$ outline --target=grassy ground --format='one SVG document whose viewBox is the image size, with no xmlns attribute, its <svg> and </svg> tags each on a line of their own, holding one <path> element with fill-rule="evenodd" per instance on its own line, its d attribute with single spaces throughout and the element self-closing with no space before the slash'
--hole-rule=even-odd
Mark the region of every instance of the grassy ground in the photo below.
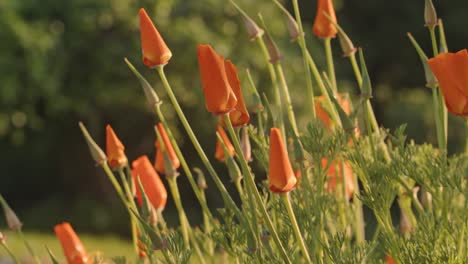
<svg viewBox="0 0 468 264">
<path fill-rule="evenodd" d="M 84 234 L 80 234 L 80 237 L 88 252 L 92 254 L 101 254 L 107 258 L 117 256 L 126 256 L 128 260 L 133 260 L 134 256 L 135 256 L 132 247 L 131 242 L 118 237 L 109 235 L 109 236 L 104 235 L 98 236 Z M 38 233 L 33 232 L 29 233 L 26 233 L 25 236 L 38 255 L 43 259 L 45 264 L 49 254 L 46 251 L 45 246 L 49 247 L 59 260 L 63 260 L 64 259 L 61 247 L 53 233 Z M 22 259 L 28 256 L 27 252 L 23 243 L 18 238 L 18 236 L 10 232 L 6 232 L 8 246 Z M 7 257 L 7 253 L 0 246 L 0 260 Z"/>
</svg>

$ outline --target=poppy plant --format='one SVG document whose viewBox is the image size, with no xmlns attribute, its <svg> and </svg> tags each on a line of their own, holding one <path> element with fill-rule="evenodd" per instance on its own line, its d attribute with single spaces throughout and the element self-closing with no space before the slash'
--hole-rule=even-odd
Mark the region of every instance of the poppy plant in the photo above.
<svg viewBox="0 0 468 264">
<path fill-rule="evenodd" d="M 462 116 L 468 116 L 468 50 L 464 49 L 455 53 L 442 53 L 435 57 L 428 60 L 428 63 L 432 71 L 438 80 L 448 111 L 455 115 Z"/>
<path fill-rule="evenodd" d="M 344 175 L 346 182 L 346 194 L 348 200 L 352 198 L 354 191 L 355 186 L 354 185 L 354 178 L 351 166 L 348 162 L 338 162 L 332 161 L 327 171 L 327 178 L 328 180 L 326 188 L 328 192 L 335 192 L 337 183 L 342 183 L 342 175 Z M 325 168 L 328 164 L 328 160 L 322 157 L 322 167 Z M 343 173 L 342 171 L 343 168 Z"/>
<path fill-rule="evenodd" d="M 234 64 L 230 60 L 226 60 L 225 65 L 226 73 L 231 87 L 237 99 L 237 103 L 234 108 L 229 114 L 229 117 L 231 121 L 232 125 L 236 127 L 246 125 L 249 121 L 250 117 L 248 112 L 246 108 L 242 93 L 239 79 L 237 70 Z"/>
<path fill-rule="evenodd" d="M 171 161 L 173 168 L 174 169 L 178 169 L 180 166 L 180 162 L 176 154 L 167 134 L 163 124 L 158 122 L 157 129 L 162 139 L 164 144 L 165 150 Z M 159 141 L 160 140 L 156 139 L 155 146 L 157 151 L 156 155 L 155 164 L 155 169 L 159 172 L 164 174 L 165 172 L 164 159 L 164 155 L 160 146 Z"/>
<path fill-rule="evenodd" d="M 222 127 L 218 124 L 217 131 L 220 135 L 223 141 L 223 142 L 227 149 L 230 156 L 234 156 L 235 152 L 235 150 L 229 138 Z M 225 161 L 225 154 L 222 146 L 218 139 L 216 145 L 215 158 L 220 161 Z"/>
<path fill-rule="evenodd" d="M 133 168 L 132 173 L 136 188 L 136 193 L 137 199 L 141 207 L 142 204 L 142 193 L 139 187 L 137 177 L 139 178 L 146 194 L 149 200 L 153 207 L 159 210 L 163 210 L 166 204 L 167 200 L 167 192 L 165 186 L 146 155 L 140 157 L 136 160 L 131 163 Z"/>
<path fill-rule="evenodd" d="M 269 165 L 269 174 L 270 190 L 275 193 L 284 193 L 288 192 L 292 190 L 296 187 L 297 180 L 289 159 L 287 151 L 282 138 L 280 130 L 277 128 L 271 128 L 270 133 L 270 142 Z"/>
<path fill-rule="evenodd" d="M 338 32 L 335 25 L 337 21 L 333 4 L 332 0 L 318 0 L 317 12 L 313 26 L 313 32 L 317 37 L 322 38 L 334 38 Z M 325 15 L 326 13 L 329 17 L 329 18 Z"/>
<path fill-rule="evenodd" d="M 121 141 L 119 139 L 110 125 L 106 125 L 106 149 L 107 159 L 111 168 L 121 168 L 127 165 L 128 161 L 126 156 L 124 152 L 125 148 Z"/>
<path fill-rule="evenodd" d="M 63 249 L 64 254 L 67 260 L 67 263 L 72 264 L 80 264 L 91 263 L 92 260 L 87 253 L 85 248 L 81 241 L 75 232 L 70 224 L 66 222 L 54 226 L 54 230 L 57 238 L 58 238 Z"/>
<path fill-rule="evenodd" d="M 168 63 L 172 56 L 171 52 L 164 41 L 159 32 L 149 17 L 145 9 L 141 8 L 139 11 L 140 26 L 143 61 L 144 64 L 149 67 L 153 67 L 166 64 Z"/>
<path fill-rule="evenodd" d="M 202 84 L 206 107 L 208 111 L 218 115 L 227 113 L 234 109 L 237 103 L 237 99 L 232 89 L 226 70 L 225 62 L 223 57 L 216 53 L 210 45 L 198 45 L 198 60 Z"/>
<path fill-rule="evenodd" d="M 324 125 L 328 130 L 330 130 L 332 125 L 332 122 L 330 117 L 328 113 L 323 107 L 322 105 L 325 99 L 325 97 L 324 96 L 320 96 L 315 98 L 314 102 L 314 106 L 316 111 L 317 117 Z M 338 102 L 341 107 L 346 114 L 350 116 L 351 110 L 351 100 L 350 102 L 349 97 L 346 93 L 342 93 L 338 95 Z M 360 133 L 359 128 L 356 127 L 356 129 L 355 133 L 356 137 L 359 137 Z"/>
</svg>

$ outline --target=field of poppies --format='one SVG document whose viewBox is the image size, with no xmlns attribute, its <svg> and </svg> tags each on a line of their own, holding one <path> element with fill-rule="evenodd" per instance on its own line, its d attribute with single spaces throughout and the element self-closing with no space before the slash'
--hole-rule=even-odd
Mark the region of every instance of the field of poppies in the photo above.
<svg viewBox="0 0 468 264">
<path fill-rule="evenodd" d="M 110 124 L 101 124 L 106 136 L 105 146 L 98 144 L 84 122 L 76 121 L 96 168 L 103 171 L 127 212 L 132 238 L 132 257 L 124 253 L 110 256 L 91 249 L 69 222 L 57 223 L 53 228 L 63 252 L 47 248 L 42 255 L 23 232 L 23 224 L 8 203 L 8 197 L 0 196 L 0 201 L 10 230 L 7 236 L 0 231 L 0 241 L 7 263 L 59 263 L 63 260 L 70 264 L 96 263 L 461 263 L 468 262 L 468 50 L 451 51 L 447 44 L 443 20 L 439 17 L 431 0 L 426 0 L 419 13 L 428 31 L 426 39 L 416 39 L 407 32 L 408 41 L 414 48 L 414 56 L 420 57 L 420 64 L 407 66 L 420 68 L 432 97 L 433 133 L 437 135 L 437 145 L 418 144 L 407 138 L 404 125 L 392 130 L 379 125 L 372 104 L 374 91 L 365 57 L 366 51 L 354 45 L 351 36 L 346 33 L 346 25 L 339 24 L 332 0 L 319 0 L 311 33 L 322 42 L 326 63 L 320 66 L 315 59 L 317 52 L 308 48 L 306 41 L 298 0 L 292 0 L 292 14 L 277 0 L 270 1 L 272 6 L 281 10 L 293 46 L 302 55 L 304 85 L 299 87 L 289 86 L 283 63 L 287 60 L 268 28 L 267 18 L 253 15 L 233 0 L 225 2 L 234 6 L 251 43 L 245 42 L 264 56 L 268 71 L 269 93 L 257 89 L 256 68 L 246 69 L 237 66 L 236 58 L 225 58 L 209 40 L 197 46 L 198 69 L 208 118 L 216 119 L 218 129 L 208 136 L 192 129 L 194 123 L 204 121 L 188 119 L 165 73 L 171 70 L 171 58 L 174 51 L 165 42 L 171 35 L 161 35 L 157 28 L 158 18 L 150 17 L 144 7 L 138 11 L 142 56 L 142 61 L 124 60 L 155 116 L 154 128 L 156 156 L 150 157 L 144 153 L 132 160 L 127 157 L 124 144 Z M 188 216 L 177 181 L 181 176 L 187 179 L 199 205 L 204 223 L 198 227 Z M 167 117 L 169 112 L 176 115 L 183 128 L 181 132 L 192 145 L 204 166 L 199 168 L 189 164 L 175 137 L 174 126 Z M 449 114 L 465 123 L 465 150 L 452 155 L 448 153 Z M 347 64 L 354 72 L 354 93 L 344 92 L 337 81 L 334 65 L 339 62 Z M 301 91 L 307 114 L 307 123 L 298 122 L 291 90 Z M 206 194 L 208 176 L 219 193 L 224 206 L 216 209 L 209 207 Z M 178 225 L 164 221 L 168 198 L 172 200 L 177 211 Z M 215 153 L 208 153 L 198 139 L 211 136 L 217 142 Z M 11 246 L 11 235 L 25 247 L 28 256 L 19 255 Z M 234 198 L 221 179 L 228 175 L 236 191 Z M 226 165 L 226 175 L 221 175 L 214 167 L 215 162 Z M 147 79 L 150 74 L 156 74 L 158 80 L 153 87 Z M 341 46 L 342 54 L 333 54 L 334 44 Z M 161 93 L 169 100 L 160 100 Z"/>
</svg>

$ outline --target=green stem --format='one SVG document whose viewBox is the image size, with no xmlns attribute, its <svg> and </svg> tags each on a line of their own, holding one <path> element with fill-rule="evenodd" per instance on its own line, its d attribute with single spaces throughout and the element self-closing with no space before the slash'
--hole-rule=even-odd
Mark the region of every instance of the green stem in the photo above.
<svg viewBox="0 0 468 264">
<path fill-rule="evenodd" d="M 468 117 L 466 117 L 464 118 L 465 132 L 465 136 L 466 134 L 465 141 L 465 154 L 468 154 Z"/>
<path fill-rule="evenodd" d="M 0 242 L 0 243 L 8 254 L 12 259 L 15 262 L 13 263 L 19 264 L 21 263 L 18 259 L 13 253 L 10 248 L 5 244 L 7 243 Z"/>
<path fill-rule="evenodd" d="M 125 192 L 128 200 L 135 211 L 138 212 L 138 210 L 136 210 L 136 205 L 133 199 L 133 196 L 122 168 L 119 168 L 119 172 L 120 178 L 124 187 Z M 132 236 L 132 240 L 134 248 L 137 254 L 138 254 L 139 250 L 138 243 L 138 239 L 137 220 L 134 214 L 130 213 L 130 221 Z"/>
<path fill-rule="evenodd" d="M 299 40 L 302 55 L 306 79 L 307 97 L 310 99 L 307 101 L 312 102 L 306 105 L 310 105 L 310 110 L 309 110 L 312 115 L 314 121 L 316 117 L 316 113 L 314 105 L 314 94 L 311 77 L 308 71 L 309 67 L 307 61 L 307 46 L 305 40 L 300 12 L 297 0 L 292 0 L 295 16 L 299 31 L 299 35 L 298 42 Z"/>
<path fill-rule="evenodd" d="M 463 262 L 465 259 L 465 248 L 464 243 L 465 237 L 466 223 L 462 225 L 462 229 L 458 238 L 457 249 L 458 247 L 458 257 L 460 260 L 460 264 L 465 262 Z"/>
<path fill-rule="evenodd" d="M 354 228 L 355 226 L 356 243 L 361 244 L 365 242 L 365 227 L 363 210 L 362 203 L 359 197 L 360 195 L 360 189 L 358 179 L 357 177 L 353 175 L 354 192 L 353 197 L 354 211 L 355 219 L 355 223 Z"/>
<path fill-rule="evenodd" d="M 280 87 L 282 88 L 283 95 L 284 97 L 286 102 L 287 114 L 290 124 L 295 134 L 295 136 L 298 136 L 298 130 L 294 112 L 292 103 L 288 88 L 282 67 L 280 63 L 276 63 L 275 66 L 279 79 L 280 83 Z"/>
<path fill-rule="evenodd" d="M 240 143 L 237 137 L 234 129 L 228 115 L 223 116 L 225 122 L 227 125 L 228 131 L 232 140 L 237 154 L 239 158 L 240 164 L 242 169 L 246 174 L 244 175 L 245 183 L 249 185 L 249 187 L 253 194 L 257 205 L 259 207 L 260 211 L 276 245 L 282 256 L 285 263 L 291 263 L 288 255 L 280 240 L 277 232 L 269 216 L 264 203 L 256 186 L 252 175 L 247 162 L 245 158 L 241 149 Z"/>
<path fill-rule="evenodd" d="M 328 76 L 331 81 L 332 85 L 332 89 L 334 93 L 337 93 L 337 86 L 333 58 L 331 46 L 331 38 L 327 37 L 329 38 L 325 38 L 324 41 L 326 56 L 328 71 Z"/>
<path fill-rule="evenodd" d="M 244 201 L 244 197 L 245 199 L 244 194 L 243 188 L 242 186 L 240 178 L 239 180 L 235 181 L 234 183 L 237 190 L 241 199 L 241 201 Z"/>
<path fill-rule="evenodd" d="M 160 65 L 162 66 L 155 67 L 163 83 L 163 85 L 177 114 L 187 133 L 190 139 L 201 159 L 203 163 L 207 169 L 215 184 L 220 192 L 227 207 L 228 207 L 234 210 L 238 218 L 242 221 L 243 217 L 239 209 L 236 205 L 232 198 L 227 191 L 225 187 L 214 169 L 195 135 L 182 110 L 178 102 L 166 77 L 164 73 L 164 65 Z"/>
<path fill-rule="evenodd" d="M 112 184 L 117 193 L 124 205 L 128 210 L 128 203 L 120 185 L 115 177 L 114 173 L 111 170 L 107 163 L 108 162 L 103 162 L 101 165 Z M 130 212 L 129 212 L 130 214 L 132 213 Z"/>
<path fill-rule="evenodd" d="M 444 149 L 444 144 L 441 120 L 440 117 L 439 105 L 437 91 L 438 88 L 433 86 L 432 91 L 433 105 L 434 115 L 436 126 L 437 140 L 439 148 L 442 150 Z"/>
<path fill-rule="evenodd" d="M 211 224 L 212 219 L 203 209 L 203 218 L 204 232 L 207 236 L 208 235 L 211 233 L 212 229 Z M 212 240 L 210 239 L 206 239 L 205 246 L 206 246 L 206 250 L 211 257 L 214 253 L 214 245 Z M 206 197 L 204 189 L 200 189 L 200 193 L 203 200 L 206 205 Z"/>
<path fill-rule="evenodd" d="M 269 54 L 265 43 L 263 37 L 259 37 L 258 39 L 257 37 L 257 42 L 259 45 L 266 61 L 271 80 L 273 89 L 273 94 L 275 105 L 278 111 L 278 115 L 277 119 L 278 125 L 283 135 L 286 135 L 283 120 L 283 113 L 280 95 L 280 89 L 279 91 L 277 76 L 273 65 L 270 63 L 269 58 Z"/>
<path fill-rule="evenodd" d="M 331 119 L 339 126 L 341 126 L 340 118 L 339 117 L 337 111 L 330 98 L 329 95 L 322 78 L 316 65 L 311 55 L 307 50 L 307 59 L 309 66 L 321 92 L 322 96 L 324 96 L 327 109 L 328 110 L 329 110 L 331 115 Z"/>
<path fill-rule="evenodd" d="M 379 139 L 381 138 L 380 133 L 379 125 L 378 125 L 376 117 L 369 99 L 367 101 L 365 107 L 366 107 L 367 117 L 371 123 L 372 128 L 374 132 Z M 362 76 L 358 66 L 355 53 L 353 53 L 350 57 L 349 55 L 350 60 L 358 85 L 359 89 L 361 89 L 362 83 Z M 384 139 L 382 139 L 379 144 L 379 145 L 383 152 L 385 160 L 390 163 L 390 157 L 387 146 L 383 140 Z"/>
<path fill-rule="evenodd" d="M 309 254 L 308 250 L 306 246 L 300 230 L 293 210 L 289 195 L 289 192 L 281 194 L 281 197 L 286 207 L 293 229 L 296 239 L 300 246 L 302 252 L 308 263 L 312 263 Z"/>
<path fill-rule="evenodd" d="M 24 234 L 21 229 L 17 229 L 19 230 L 17 232 L 21 239 L 25 245 L 29 253 L 33 258 L 35 263 L 40 264 L 41 264 L 41 262 L 39 258 L 35 253 L 32 247 L 28 241 L 26 239 L 24 235 Z"/>
<path fill-rule="evenodd" d="M 200 189 L 197 184 L 189 167 L 174 137 L 162 112 L 159 104 L 155 106 L 155 110 L 158 117 L 163 124 L 165 128 L 169 138 L 183 169 L 190 184 L 201 206 L 203 213 L 212 221 L 213 217 L 208 207 L 206 200 L 202 194 Z"/>
<path fill-rule="evenodd" d="M 188 249 L 189 245 L 188 224 L 186 219 L 186 215 L 181 201 L 180 194 L 177 184 L 176 179 L 176 177 L 167 177 L 168 182 L 174 201 L 176 208 L 178 212 L 181 229 L 182 235 L 185 245 L 185 249 Z"/>
</svg>

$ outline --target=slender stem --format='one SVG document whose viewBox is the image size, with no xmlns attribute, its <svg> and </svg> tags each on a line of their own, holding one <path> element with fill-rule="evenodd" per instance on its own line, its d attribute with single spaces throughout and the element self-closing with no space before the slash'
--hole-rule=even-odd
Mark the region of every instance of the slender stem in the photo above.
<svg viewBox="0 0 468 264">
<path fill-rule="evenodd" d="M 202 194 L 200 189 L 197 184 L 189 167 L 175 139 L 161 110 L 160 105 L 158 105 L 154 108 L 158 117 L 163 124 L 165 128 L 175 152 L 179 160 L 188 180 L 202 208 L 203 212 L 211 221 L 213 217 L 208 207 L 206 200 Z"/>
<path fill-rule="evenodd" d="M 464 243 L 465 237 L 466 223 L 462 225 L 462 229 L 458 238 L 457 249 L 458 247 L 458 257 L 460 260 L 460 264 L 465 262 L 463 262 L 465 259 L 465 248 Z"/>
<path fill-rule="evenodd" d="M 359 197 L 360 195 L 360 189 L 358 179 L 354 174 L 353 177 L 354 191 L 353 198 L 354 210 L 355 222 L 355 226 L 354 224 L 355 229 L 356 241 L 359 245 L 366 241 L 365 240 L 365 227 L 362 203 Z"/>
<path fill-rule="evenodd" d="M 326 56 L 328 71 L 328 76 L 331 81 L 332 85 L 332 90 L 335 92 L 333 93 L 337 93 L 337 86 L 335 72 L 334 64 L 333 60 L 333 56 L 331 46 L 331 37 L 330 39 L 329 37 L 324 39 L 324 44 L 325 48 Z"/>
<path fill-rule="evenodd" d="M 178 214 L 181 227 L 182 236 L 185 244 L 185 249 L 188 249 L 189 245 L 188 222 L 187 224 L 186 216 L 181 200 L 179 191 L 176 180 L 176 177 L 167 177 L 168 182 L 174 201 Z"/>
<path fill-rule="evenodd" d="M 247 162 L 242 152 L 240 144 L 228 115 L 223 116 L 225 122 L 227 125 L 228 131 L 233 142 L 237 154 L 239 158 L 240 164 L 242 169 L 246 174 L 244 175 L 245 183 L 249 185 L 249 187 L 253 194 L 257 205 L 258 206 L 266 224 L 277 246 L 277 247 L 286 263 L 291 263 L 290 259 L 283 246 L 276 230 L 269 216 L 264 203 L 256 186 L 252 175 Z"/>
<path fill-rule="evenodd" d="M 432 47 L 433 51 L 433 55 L 436 56 L 439 54 L 437 41 L 436 39 L 435 28 L 433 27 L 429 27 L 429 29 L 431 40 Z"/>
<path fill-rule="evenodd" d="M 211 224 L 212 219 L 203 209 L 203 218 L 204 232 L 207 236 L 208 235 L 211 233 L 212 229 Z M 210 239 L 206 239 L 205 246 L 206 246 L 206 250 L 211 257 L 214 253 L 214 248 L 213 241 Z M 204 189 L 200 189 L 200 193 L 203 200 L 206 205 L 206 197 Z"/>
<path fill-rule="evenodd" d="M 312 263 L 309 254 L 308 250 L 306 246 L 300 230 L 295 216 L 289 196 L 289 192 L 281 194 L 281 197 L 286 207 L 293 229 L 296 239 L 300 246 L 302 252 L 308 263 Z"/>
<path fill-rule="evenodd" d="M 11 250 L 7 245 L 8 244 L 4 243 L 0 242 L 0 246 L 1 244 L 2 246 L 6 251 L 10 257 L 11 257 L 14 262 L 14 263 L 19 264 L 21 263 Z"/>
<path fill-rule="evenodd" d="M 220 192 L 227 207 L 228 207 L 234 210 L 238 218 L 242 221 L 243 217 L 239 209 L 234 202 L 219 177 L 205 153 L 196 137 L 181 108 L 164 73 L 164 65 L 156 67 L 156 69 L 163 83 L 163 85 L 180 120 L 184 127 L 190 139 L 201 159 L 203 163 L 207 169 L 215 184 Z"/>
<path fill-rule="evenodd" d="M 132 236 L 132 240 L 134 248 L 137 254 L 139 253 L 138 240 L 137 220 L 134 215 L 134 214 L 130 213 L 130 221 Z M 118 172 L 120 176 L 120 178 L 124 187 L 125 192 L 128 200 L 131 204 L 134 210 L 135 208 L 136 210 L 136 205 L 133 199 L 133 196 L 122 168 L 120 168 Z"/>
<path fill-rule="evenodd" d="M 298 130 L 294 112 L 292 103 L 288 88 L 282 67 L 280 63 L 276 63 L 275 66 L 279 79 L 280 83 L 280 87 L 282 88 L 283 95 L 286 101 L 286 103 L 287 115 L 291 126 L 296 136 L 298 136 Z"/>
<path fill-rule="evenodd" d="M 111 170 L 107 163 L 108 162 L 103 162 L 101 165 L 112 184 L 114 188 L 118 194 L 125 207 L 128 209 L 128 203 L 120 185 L 115 177 L 114 173 Z M 129 212 L 130 214 L 132 213 L 130 212 Z"/>
<path fill-rule="evenodd" d="M 273 94 L 275 105 L 278 111 L 278 115 L 277 119 L 278 125 L 283 135 L 286 135 L 283 120 L 283 113 L 280 95 L 280 92 L 277 81 L 277 76 L 274 67 L 269 61 L 269 54 L 267 48 L 263 39 L 263 37 L 259 37 L 258 39 L 257 37 L 257 42 L 259 45 L 266 61 L 272 84 L 273 90 Z"/>
<path fill-rule="evenodd" d="M 35 253 L 32 247 L 28 241 L 26 239 L 24 235 L 24 234 L 21 229 L 18 229 L 17 233 L 18 233 L 21 239 L 25 245 L 29 253 L 33 258 L 35 263 L 40 264 L 41 262 L 39 258 Z"/>
<path fill-rule="evenodd" d="M 307 59 L 309 66 L 316 81 L 321 92 L 322 96 L 324 96 L 327 109 L 328 110 L 329 110 L 331 115 L 331 119 L 339 126 L 341 126 L 340 118 L 339 117 L 337 111 L 330 98 L 329 95 L 322 78 L 316 65 L 310 53 L 307 50 Z"/>
<path fill-rule="evenodd" d="M 239 180 L 235 181 L 234 183 L 237 190 L 241 199 L 241 201 L 244 201 L 244 197 L 245 199 L 244 194 L 243 188 L 242 186 L 240 178 Z"/>
<path fill-rule="evenodd" d="M 369 118 L 374 132 L 379 139 L 381 138 L 380 133 L 379 125 L 378 125 L 376 117 L 369 99 L 368 101 L 367 99 L 366 106 L 365 104 L 368 120 Z M 350 57 L 349 55 L 350 60 L 358 85 L 359 89 L 361 89 L 362 83 L 362 76 L 358 66 L 355 53 L 353 53 Z M 383 152 L 385 160 L 390 163 L 390 157 L 387 146 L 383 140 L 383 138 L 379 143 L 379 145 Z"/>
<path fill-rule="evenodd" d="M 432 90 L 433 105 L 434 115 L 436 126 L 437 139 L 438 145 L 441 150 L 444 149 L 444 143 L 442 131 L 442 126 L 440 116 L 439 106 L 440 106 L 438 102 L 437 87 L 433 87 Z"/>
<path fill-rule="evenodd" d="M 312 117 L 314 121 L 316 117 L 316 113 L 314 105 L 314 94 L 311 77 L 308 71 L 309 67 L 307 61 L 307 46 L 305 40 L 300 12 L 297 0 L 292 0 L 295 16 L 299 31 L 299 35 L 298 40 L 302 55 L 305 73 L 307 93 L 307 96 L 310 103 L 306 104 L 310 106 L 309 110 Z"/>
</svg>

